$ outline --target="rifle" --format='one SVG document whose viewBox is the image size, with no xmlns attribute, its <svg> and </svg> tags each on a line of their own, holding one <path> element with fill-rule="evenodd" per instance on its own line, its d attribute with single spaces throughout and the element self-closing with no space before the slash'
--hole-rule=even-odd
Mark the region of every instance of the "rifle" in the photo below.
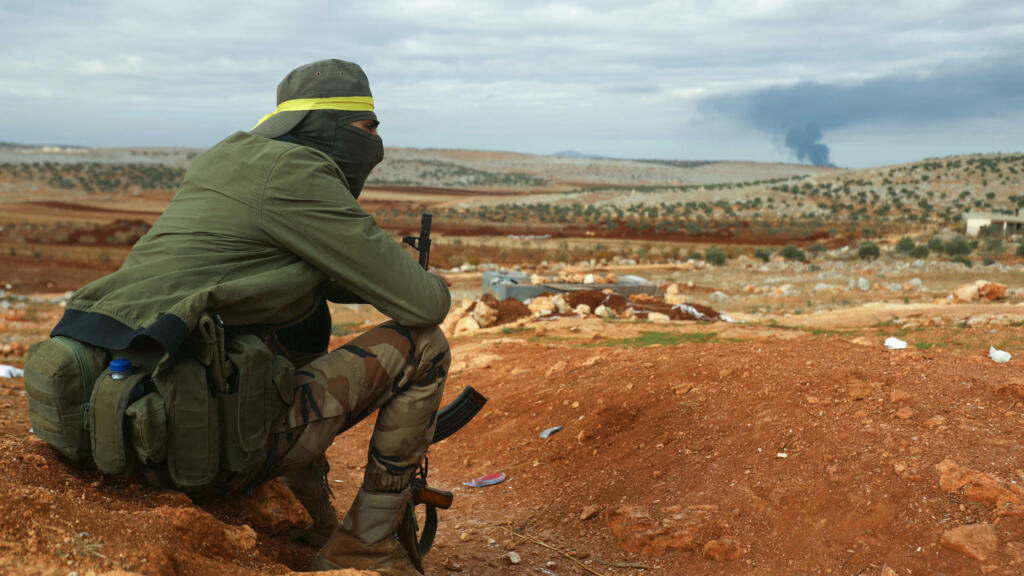
<svg viewBox="0 0 1024 576">
<path fill-rule="evenodd" d="M 430 236 L 432 217 L 431 213 L 422 213 L 421 217 L 420 232 L 419 236 L 403 236 L 403 243 L 409 244 L 413 249 L 417 250 L 419 257 L 419 264 L 425 269 L 429 269 L 429 255 L 431 243 Z"/>
<path fill-rule="evenodd" d="M 430 488 L 426 483 L 428 465 L 426 457 L 418 475 L 412 482 L 412 501 L 410 508 L 404 516 L 397 530 L 399 538 L 409 555 L 411 563 L 422 573 L 422 559 L 429 551 L 432 546 L 436 531 L 437 519 L 436 509 L 449 509 L 454 498 L 452 492 Z M 482 408 L 487 401 L 485 397 L 470 386 L 466 386 L 455 400 L 437 412 L 435 430 L 430 444 L 438 443 L 451 436 L 467 424 Z M 418 252 L 418 262 L 425 269 L 429 269 L 430 235 L 432 217 L 431 213 L 423 213 L 421 217 L 420 232 L 419 236 L 404 236 L 402 241 L 410 246 Z M 418 527 L 415 514 L 411 508 L 420 504 L 426 505 L 426 514 L 422 534 L 417 538 Z"/>
</svg>

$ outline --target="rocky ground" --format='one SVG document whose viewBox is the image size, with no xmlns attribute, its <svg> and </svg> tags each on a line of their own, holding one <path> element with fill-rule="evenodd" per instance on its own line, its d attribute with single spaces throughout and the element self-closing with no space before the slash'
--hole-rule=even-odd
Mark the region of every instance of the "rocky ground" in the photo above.
<svg viewBox="0 0 1024 576">
<path fill-rule="evenodd" d="M 430 451 L 431 484 L 455 491 L 455 506 L 442 517 L 436 550 L 428 557 L 427 574 L 665 575 L 686 574 L 1024 574 L 1024 458 L 1019 447 L 1024 421 L 1024 378 L 1017 366 L 1024 341 L 1023 308 L 1013 282 L 998 300 L 982 300 L 980 286 L 961 304 L 941 285 L 953 278 L 922 273 L 922 284 L 894 297 L 877 282 L 867 291 L 845 285 L 842 290 L 865 297 L 844 305 L 805 305 L 816 272 L 804 270 L 795 283 L 798 301 L 772 291 L 739 290 L 712 306 L 739 321 L 643 318 L 653 301 L 608 302 L 608 315 L 596 316 L 595 296 L 523 306 L 473 298 L 458 302 L 448 322 L 455 356 L 446 399 L 470 384 L 490 400 L 470 426 Z M 283 574 L 305 570 L 315 550 L 286 541 L 281 531 L 304 519 L 283 487 L 272 485 L 256 496 L 227 502 L 193 502 L 180 494 L 131 484 L 73 467 L 29 434 L 22 380 L 0 378 L 0 573 L 9 574 Z M 0 363 L 22 366 L 26 344 L 43 336 L 61 314 L 61 295 L 19 293 L 16 287 L 4 293 L 0 307 Z M 357 488 L 371 423 L 365 422 L 338 439 L 329 453 L 335 502 L 342 513 Z M 662 285 L 672 300 L 710 303 L 711 290 L 700 290 L 712 276 L 684 276 Z M 368 310 L 342 306 L 334 308 L 338 344 L 378 318 Z M 469 271 L 456 275 L 456 293 L 472 295 L 480 277 Z M 482 489 L 462 485 L 471 478 L 502 472 L 508 480 Z M 1014 354 L 1008 363 L 996 363 L 988 355 L 990 345 Z M 902 351 L 882 346 L 889 336 L 908 342 Z M 671 281 L 678 270 L 647 271 Z M 559 425 L 561 430 L 543 439 L 539 433 Z"/>
</svg>

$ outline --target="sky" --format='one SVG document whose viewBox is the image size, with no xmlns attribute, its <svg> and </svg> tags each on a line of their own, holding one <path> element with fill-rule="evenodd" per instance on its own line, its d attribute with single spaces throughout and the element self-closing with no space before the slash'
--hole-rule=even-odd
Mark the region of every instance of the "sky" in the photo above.
<svg viewBox="0 0 1024 576">
<path fill-rule="evenodd" d="M 236 130 L 247 130 L 276 106 L 276 85 L 292 68 L 321 58 L 357 61 L 368 74 L 386 146 L 503 150 L 542 154 L 570 150 L 610 157 L 817 163 L 859 168 L 967 153 L 1024 151 L 1024 3 L 1018 0 L 840 1 L 792 0 L 667 1 L 399 0 L 253 0 L 242 2 L 178 0 L 174 2 L 0 0 L 0 142 L 94 146 L 164 146 L 209 147 Z"/>
</svg>

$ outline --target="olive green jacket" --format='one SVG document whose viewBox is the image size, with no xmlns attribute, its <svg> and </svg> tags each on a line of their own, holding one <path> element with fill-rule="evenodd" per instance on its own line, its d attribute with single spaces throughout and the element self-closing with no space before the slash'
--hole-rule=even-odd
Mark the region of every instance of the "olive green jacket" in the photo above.
<svg viewBox="0 0 1024 576">
<path fill-rule="evenodd" d="M 309 316 L 326 297 L 335 301 L 365 301 L 399 323 L 412 326 L 439 325 L 450 308 L 450 293 L 441 279 L 423 270 L 408 252 L 381 230 L 353 197 L 339 168 L 328 156 L 312 148 L 238 131 L 196 158 L 171 203 L 117 271 L 76 291 L 53 335 L 65 335 L 109 349 L 125 349 L 140 335 L 150 336 L 171 352 L 185 339 L 205 312 L 218 313 L 227 326 L 266 330 L 291 325 Z"/>
</svg>

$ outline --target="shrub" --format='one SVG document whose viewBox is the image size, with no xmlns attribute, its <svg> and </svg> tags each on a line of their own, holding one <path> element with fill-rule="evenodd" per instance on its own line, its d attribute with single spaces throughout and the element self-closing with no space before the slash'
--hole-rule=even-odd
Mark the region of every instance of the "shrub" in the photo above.
<svg viewBox="0 0 1024 576">
<path fill-rule="evenodd" d="M 863 260 L 874 260 L 880 257 L 880 250 L 877 244 L 873 242 L 863 242 L 858 249 L 858 257 Z"/>
<path fill-rule="evenodd" d="M 934 252 L 941 253 L 945 252 L 946 245 L 939 237 L 933 237 L 928 241 L 927 246 L 930 250 Z"/>
<path fill-rule="evenodd" d="M 1018 245 L 1016 251 L 1016 255 L 1020 257 L 1024 257 L 1024 242 L 1023 242 L 1019 244 Z"/>
<path fill-rule="evenodd" d="M 969 268 L 973 266 L 973 262 L 965 255 L 958 255 L 952 258 L 952 262 L 966 265 Z"/>
<path fill-rule="evenodd" d="M 716 246 L 712 246 L 705 252 L 705 260 L 710 263 L 717 266 L 724 265 L 727 259 L 726 253 L 723 249 Z"/>
<path fill-rule="evenodd" d="M 1000 255 L 1004 250 L 1004 245 L 1001 237 L 991 237 L 984 240 L 984 252 L 994 255 Z"/>
<path fill-rule="evenodd" d="M 787 245 L 782 249 L 780 253 L 786 260 L 795 261 L 802 261 L 806 260 L 806 255 L 804 251 L 792 245 Z"/>
<path fill-rule="evenodd" d="M 930 252 L 929 248 L 925 245 L 921 244 L 914 247 L 909 253 L 910 256 L 916 259 L 921 259 L 929 257 Z"/>
<path fill-rule="evenodd" d="M 896 251 L 902 254 L 909 254 L 916 247 L 916 243 L 910 237 L 904 236 L 896 243 L 895 248 Z"/>
<path fill-rule="evenodd" d="M 770 250 L 763 248 L 757 248 L 754 253 L 754 257 L 759 259 L 765 262 L 770 262 L 772 254 Z M 1019 255 L 1024 256 L 1024 244 L 1021 244 L 1018 249 Z"/>
<path fill-rule="evenodd" d="M 969 255 L 972 251 L 973 247 L 966 237 L 958 235 L 945 244 L 944 251 L 946 254 L 952 257 Z"/>
<path fill-rule="evenodd" d="M 812 253 L 812 255 L 816 257 L 828 249 L 822 244 L 820 243 L 816 243 L 812 245 L 807 249 Z"/>
</svg>

